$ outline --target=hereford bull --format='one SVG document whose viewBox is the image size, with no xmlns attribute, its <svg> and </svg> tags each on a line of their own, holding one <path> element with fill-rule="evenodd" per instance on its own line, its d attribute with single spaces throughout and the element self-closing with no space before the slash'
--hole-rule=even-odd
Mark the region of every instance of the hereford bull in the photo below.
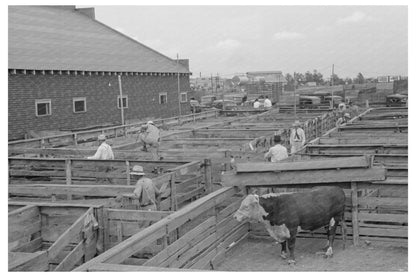
<svg viewBox="0 0 416 277">
<path fill-rule="evenodd" d="M 340 221 L 342 229 L 342 236 L 345 248 L 346 233 L 344 219 L 345 195 L 342 189 L 338 187 L 315 187 L 309 191 L 305 192 L 264 195 L 260 197 L 255 194 L 250 194 L 243 200 L 239 209 L 234 215 L 234 218 L 239 221 L 245 220 L 254 221 L 263 223 L 270 236 L 282 245 L 281 252 L 282 258 L 287 259 L 286 244 L 288 244 L 289 252 L 288 264 L 295 263 L 294 249 L 296 237 L 298 230 L 307 230 L 312 231 L 325 226 L 327 230 L 328 239 L 325 256 L 330 258 L 333 254 L 332 248 L 337 226 Z"/>
</svg>

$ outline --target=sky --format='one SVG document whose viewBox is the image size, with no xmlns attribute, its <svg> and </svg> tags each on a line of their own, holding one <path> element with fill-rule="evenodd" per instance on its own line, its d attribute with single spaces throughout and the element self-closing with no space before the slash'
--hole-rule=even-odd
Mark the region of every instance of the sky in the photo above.
<svg viewBox="0 0 416 277">
<path fill-rule="evenodd" d="M 407 75 L 408 61 L 408 23 L 406 6 L 94 6 L 97 20 L 172 58 L 184 58 L 190 60 L 190 69 L 195 77 L 200 75 L 205 76 L 212 74 L 231 78 L 234 74 L 251 71 L 280 70 L 284 73 L 304 72 L 316 69 L 326 77 L 330 76 L 332 64 L 338 77 L 356 77 L 359 71 L 366 77 L 374 77 L 384 75 Z"/>
</svg>

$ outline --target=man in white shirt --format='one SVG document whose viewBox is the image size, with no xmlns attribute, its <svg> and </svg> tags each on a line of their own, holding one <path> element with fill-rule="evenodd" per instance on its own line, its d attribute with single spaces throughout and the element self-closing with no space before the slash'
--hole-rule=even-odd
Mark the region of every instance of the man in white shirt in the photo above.
<svg viewBox="0 0 416 277">
<path fill-rule="evenodd" d="M 269 149 L 269 150 L 264 156 L 264 158 L 267 160 L 270 156 L 270 161 L 273 162 L 277 162 L 285 159 L 288 157 L 288 153 L 286 148 L 279 143 L 281 143 L 281 139 L 280 135 L 275 135 L 274 138 L 274 143 L 275 145 Z"/>
<path fill-rule="evenodd" d="M 258 99 L 255 99 L 255 102 L 253 104 L 253 108 L 257 109 L 260 108 L 260 103 Z"/>
<path fill-rule="evenodd" d="M 153 160 L 158 160 L 159 158 L 158 152 L 160 144 L 160 130 L 154 125 L 153 121 L 148 121 L 147 124 L 142 126 L 142 130 L 139 134 L 138 138 L 143 145 L 143 151 L 147 151 L 147 144 L 150 148 L 150 152 L 152 153 Z"/>
<path fill-rule="evenodd" d="M 270 109 L 272 107 L 272 103 L 271 100 L 267 97 L 269 96 L 266 96 L 264 101 L 264 105 L 265 109 Z"/>
<path fill-rule="evenodd" d="M 93 159 L 110 160 L 114 159 L 114 155 L 111 146 L 106 143 L 106 136 L 103 134 L 102 134 L 98 136 L 98 140 L 99 146 L 94 156 L 91 156 L 87 158 L 89 159 Z"/>
<path fill-rule="evenodd" d="M 305 144 L 306 140 L 305 134 L 303 129 L 300 127 L 301 125 L 298 119 L 292 125 L 294 128 L 291 129 L 290 137 L 291 153 L 292 154 L 301 149 L 304 144 Z"/>
<path fill-rule="evenodd" d="M 106 143 L 106 137 L 104 134 L 100 134 L 102 135 L 99 135 L 97 139 L 98 139 L 99 146 L 94 156 L 87 157 L 87 159 L 108 160 L 114 160 L 114 155 L 111 146 Z M 109 166 L 105 166 L 101 165 L 96 167 L 98 172 L 103 172 L 107 173 L 111 171 L 113 167 Z M 96 180 L 98 183 L 108 181 L 111 185 L 113 182 L 112 178 L 98 178 L 97 176 Z"/>
</svg>

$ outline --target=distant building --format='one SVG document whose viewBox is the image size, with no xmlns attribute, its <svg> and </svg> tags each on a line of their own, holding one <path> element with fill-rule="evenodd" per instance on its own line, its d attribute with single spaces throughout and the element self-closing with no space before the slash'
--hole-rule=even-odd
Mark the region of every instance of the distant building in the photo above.
<svg viewBox="0 0 416 277">
<path fill-rule="evenodd" d="M 178 115 L 180 102 L 182 113 L 190 112 L 188 94 L 190 90 L 189 79 L 189 60 L 180 60 L 178 66 L 176 61 L 95 20 L 94 8 L 78 9 L 74 6 L 9 6 L 8 17 L 8 115 L 9 139 L 22 139 L 29 131 L 64 130 L 121 123 L 121 104 L 123 108 L 125 121 L 147 117 L 166 117 Z M 118 76 L 121 76 L 123 97 L 120 99 Z M 178 71 L 180 76 L 180 96 L 178 92 Z"/>
<path fill-rule="evenodd" d="M 246 93 L 249 100 L 261 97 L 266 95 L 275 103 L 279 101 L 279 97 L 282 95 L 284 86 L 287 82 L 281 71 L 257 71 L 253 72 L 247 72 L 245 76 L 241 75 L 237 75 L 232 78 L 232 82 L 240 87 L 240 91 Z"/>
<path fill-rule="evenodd" d="M 283 75 L 281 71 L 257 71 L 255 72 L 247 72 L 247 76 L 250 80 L 255 81 L 263 81 L 267 83 L 277 83 L 286 84 L 287 82 L 286 78 Z"/>
<path fill-rule="evenodd" d="M 400 80 L 404 80 L 407 79 L 407 76 L 403 76 L 395 75 L 397 76 L 392 76 L 388 75 L 390 76 L 378 76 L 377 78 L 377 82 L 380 83 L 389 83 Z"/>
</svg>

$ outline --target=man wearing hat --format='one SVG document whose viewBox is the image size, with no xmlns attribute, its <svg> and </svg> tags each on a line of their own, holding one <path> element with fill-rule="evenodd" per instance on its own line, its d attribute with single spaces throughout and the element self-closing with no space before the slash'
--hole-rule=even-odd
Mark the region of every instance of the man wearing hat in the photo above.
<svg viewBox="0 0 416 277">
<path fill-rule="evenodd" d="M 138 138 L 143 145 L 143 151 L 147 151 L 147 145 L 149 145 L 153 158 L 153 160 L 158 160 L 159 156 L 158 157 L 158 152 L 160 144 L 160 130 L 154 125 L 153 121 L 148 121 L 147 124 L 143 125 L 139 134 Z"/>
<path fill-rule="evenodd" d="M 106 137 L 104 134 L 100 134 L 97 139 L 99 144 L 99 146 L 94 156 L 91 156 L 87 158 L 90 159 L 98 159 L 105 160 L 114 159 L 114 155 L 111 146 L 106 143 Z"/>
<path fill-rule="evenodd" d="M 306 139 L 304 131 L 300 126 L 301 126 L 301 124 L 299 120 L 297 120 L 292 124 L 293 128 L 291 129 L 290 138 L 291 154 L 295 153 L 296 151 L 300 150 L 305 143 Z"/>
<path fill-rule="evenodd" d="M 145 174 L 142 166 L 135 165 L 130 173 L 132 182 L 136 182 L 136 187 L 133 193 L 135 198 L 139 201 L 139 204 L 142 210 L 157 210 L 157 198 L 160 193 L 156 186 L 155 187 L 151 179 L 142 176 L 146 175 Z"/>
<path fill-rule="evenodd" d="M 114 155 L 111 146 L 106 143 L 106 137 L 104 134 L 100 134 L 97 139 L 99 144 L 99 146 L 94 156 L 87 157 L 88 159 L 107 160 L 112 160 L 114 159 Z M 99 166 L 98 168 L 97 166 L 97 171 L 102 172 L 109 172 L 113 169 L 109 166 Z M 97 182 L 106 181 L 110 182 L 108 183 L 113 183 L 111 178 L 97 178 Z"/>
</svg>

